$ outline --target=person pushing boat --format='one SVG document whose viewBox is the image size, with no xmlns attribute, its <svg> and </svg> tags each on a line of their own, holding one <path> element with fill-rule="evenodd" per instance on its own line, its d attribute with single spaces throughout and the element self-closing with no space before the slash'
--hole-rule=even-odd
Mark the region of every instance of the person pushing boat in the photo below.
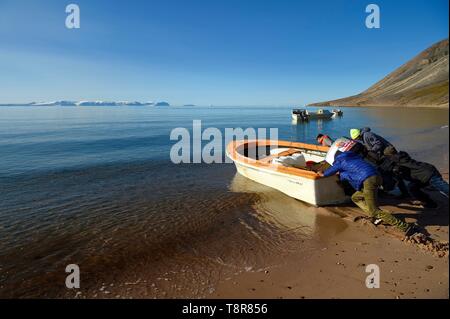
<svg viewBox="0 0 450 319">
<path fill-rule="evenodd" d="M 333 165 L 324 172 L 318 172 L 319 176 L 328 177 L 339 173 L 341 181 L 348 181 L 356 191 L 351 196 L 352 201 L 367 214 L 374 219 L 379 219 L 387 224 L 394 226 L 404 232 L 407 237 L 417 232 L 416 225 L 407 223 L 395 217 L 390 213 L 379 208 L 378 201 L 378 190 L 382 183 L 382 179 L 378 173 L 376 167 L 366 161 L 358 154 L 352 151 L 340 152 L 338 151 L 334 159 Z"/>
<path fill-rule="evenodd" d="M 383 171 L 388 172 L 401 180 L 405 180 L 409 182 L 408 189 L 410 195 L 422 202 L 425 208 L 437 208 L 437 203 L 431 199 L 432 198 L 421 189 L 430 186 L 441 193 L 444 197 L 448 198 L 449 194 L 449 184 L 444 180 L 436 167 L 431 164 L 414 160 L 410 157 L 408 153 L 402 151 L 398 152 L 393 148 L 387 147 L 384 152 L 384 159 L 380 166 Z"/>
<path fill-rule="evenodd" d="M 326 146 L 331 147 L 334 141 L 330 136 L 322 134 L 318 134 L 316 138 L 318 144 L 322 146 Z"/>
<path fill-rule="evenodd" d="M 350 130 L 350 135 L 352 139 L 360 142 L 364 145 L 366 149 L 366 153 L 364 157 L 373 163 L 377 164 L 383 159 L 384 153 L 383 155 L 384 150 L 388 147 L 395 147 L 391 143 L 384 138 L 377 134 L 373 133 L 369 127 L 367 127 L 360 129 L 355 128 Z"/>
</svg>

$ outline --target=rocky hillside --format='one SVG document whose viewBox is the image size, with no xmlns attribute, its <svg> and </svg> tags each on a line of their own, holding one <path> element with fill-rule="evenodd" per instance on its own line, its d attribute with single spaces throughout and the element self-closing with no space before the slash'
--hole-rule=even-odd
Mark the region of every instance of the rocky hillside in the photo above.
<svg viewBox="0 0 450 319">
<path fill-rule="evenodd" d="M 446 39 L 432 46 L 381 80 L 365 91 L 357 95 L 335 100 L 311 104 L 311 106 L 432 106 L 449 107 L 449 41 Z"/>
</svg>

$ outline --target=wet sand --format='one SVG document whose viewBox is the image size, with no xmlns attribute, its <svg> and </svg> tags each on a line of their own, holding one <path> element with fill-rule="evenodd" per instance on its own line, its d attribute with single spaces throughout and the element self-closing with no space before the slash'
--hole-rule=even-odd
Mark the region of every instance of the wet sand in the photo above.
<svg viewBox="0 0 450 319">
<path fill-rule="evenodd" d="M 362 222 L 354 222 L 348 217 L 348 227 L 313 253 L 306 261 L 299 262 L 301 257 L 293 257 L 269 271 L 248 272 L 237 277 L 221 283 L 213 297 L 220 298 L 449 298 L 449 290 L 448 251 L 437 252 L 416 244 L 402 241 L 402 234 L 385 227 L 378 227 Z M 443 207 L 434 211 L 426 211 L 414 206 L 402 209 L 390 205 L 382 207 L 408 215 L 408 221 L 418 220 L 436 241 L 448 243 L 448 203 L 441 201 Z M 366 266 L 370 264 L 377 264 L 380 269 L 380 289 L 369 289 L 365 287 Z M 354 216 L 350 212 L 349 217 Z"/>
</svg>

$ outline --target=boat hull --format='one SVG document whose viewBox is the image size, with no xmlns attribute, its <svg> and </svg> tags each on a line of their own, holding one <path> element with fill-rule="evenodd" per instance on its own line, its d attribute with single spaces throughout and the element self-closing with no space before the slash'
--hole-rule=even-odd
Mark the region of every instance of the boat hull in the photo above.
<svg viewBox="0 0 450 319">
<path fill-rule="evenodd" d="M 331 119 L 334 114 L 333 113 L 329 114 L 324 114 L 310 113 L 309 115 L 309 119 Z"/>
<path fill-rule="evenodd" d="M 335 114 L 335 113 L 328 112 L 324 113 L 311 112 L 307 112 L 303 118 L 300 114 L 292 113 L 291 114 L 293 120 L 298 122 L 311 120 L 315 120 L 324 119 L 324 120 L 328 119 L 332 119 Z"/>
<path fill-rule="evenodd" d="M 227 150 L 227 155 L 234 161 L 238 173 L 247 178 L 259 183 L 278 190 L 293 198 L 303 201 L 312 205 L 319 206 L 335 205 L 347 202 L 349 198 L 345 194 L 343 188 L 339 185 L 337 176 L 326 177 L 316 177 L 309 172 L 303 176 L 303 174 L 294 174 L 281 167 L 274 165 L 270 165 L 266 166 L 251 162 L 242 161 Z"/>
</svg>

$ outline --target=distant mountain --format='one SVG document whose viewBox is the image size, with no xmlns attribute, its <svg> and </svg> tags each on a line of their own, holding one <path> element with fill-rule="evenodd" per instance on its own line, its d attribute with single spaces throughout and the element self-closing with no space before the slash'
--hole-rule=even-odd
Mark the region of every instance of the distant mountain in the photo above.
<svg viewBox="0 0 450 319">
<path fill-rule="evenodd" d="M 314 103 L 309 106 L 432 106 L 449 107 L 449 39 L 438 42 L 408 62 L 365 91 L 357 95 L 330 101 Z"/>
</svg>

